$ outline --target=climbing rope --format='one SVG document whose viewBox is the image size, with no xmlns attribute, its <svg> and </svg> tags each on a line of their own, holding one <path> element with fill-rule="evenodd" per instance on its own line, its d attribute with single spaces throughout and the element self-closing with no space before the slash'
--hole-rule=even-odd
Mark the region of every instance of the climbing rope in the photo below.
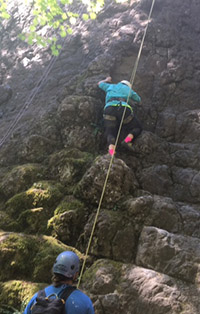
<svg viewBox="0 0 200 314">
<path fill-rule="evenodd" d="M 98 218 L 100 211 L 108 180 L 113 162 L 114 158 L 114 155 L 112 155 L 110 161 L 108 169 L 104 183 L 99 203 L 95 217 L 90 236 L 87 247 L 82 266 L 78 282 L 77 287 L 79 287 L 83 274 L 83 272 L 85 268 L 86 260 L 87 260 L 89 251 L 93 237 Z M 148 27 L 151 17 L 155 1 L 156 0 L 152 0 L 152 2 L 147 22 L 142 39 L 137 57 L 134 66 L 132 73 L 130 82 L 132 87 L 134 81 L 142 51 Z M 115 147 L 116 149 L 119 139 L 120 134 L 121 132 L 122 126 L 124 119 L 126 110 L 125 106 L 124 109 L 122 117 L 118 131 L 115 143 Z M 130 97 L 131 91 L 132 90 L 130 90 L 127 101 L 128 102 Z"/>
<path fill-rule="evenodd" d="M 15 129 L 17 124 L 31 104 L 39 90 L 46 79 L 54 64 L 56 60 L 56 58 L 54 55 L 51 59 L 49 64 L 42 76 L 38 82 L 36 86 L 29 96 L 28 96 L 27 100 L 17 115 L 14 120 L 11 124 L 6 133 L 3 137 L 0 142 L 0 149 L 2 146 L 9 137 L 13 133 Z"/>
<path fill-rule="evenodd" d="M 1 148 L 7 139 L 13 134 L 18 123 L 26 111 L 32 103 L 34 99 L 42 85 L 45 81 L 54 65 L 57 58 L 56 56 L 53 56 L 50 61 L 45 71 L 42 76 L 39 80 L 36 86 L 28 97 L 22 108 L 20 110 L 16 116 L 14 120 L 10 125 L 6 133 L 0 141 L 0 148 Z M 64 47 L 67 37 L 65 37 L 61 43 L 62 47 L 58 57 L 59 57 Z M 79 10 L 78 14 L 81 16 L 84 10 L 84 7 Z"/>
</svg>

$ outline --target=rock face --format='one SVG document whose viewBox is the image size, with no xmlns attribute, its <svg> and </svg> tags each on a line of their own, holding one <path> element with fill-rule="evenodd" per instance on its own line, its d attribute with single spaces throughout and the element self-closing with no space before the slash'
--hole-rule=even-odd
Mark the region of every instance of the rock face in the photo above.
<svg viewBox="0 0 200 314">
<path fill-rule="evenodd" d="M 96 20 L 79 23 L 71 36 L 67 37 L 59 58 L 52 58 L 48 50 L 26 45 L 18 39 L 18 33 L 30 23 L 28 10 L 23 9 L 23 1 L 17 0 L 18 8 L 23 14 L 16 13 L 16 6 L 10 9 L 14 18 L 2 24 L 0 31 L 1 48 L 0 59 L 0 225 L 1 232 L 0 237 L 0 309 L 20 308 L 44 283 L 49 284 L 52 263 L 59 252 L 72 247 L 85 254 L 110 162 L 107 150 L 102 118 L 105 94 L 96 86 L 98 81 L 111 74 L 114 83 L 124 79 L 130 79 L 138 52 L 151 4 L 151 0 L 143 0 L 120 4 L 109 1 Z M 117 313 L 134 314 L 200 314 L 199 296 L 200 278 L 200 116 L 199 102 L 200 96 L 200 48 L 199 44 L 200 28 L 200 2 L 193 0 L 156 0 L 137 71 L 133 88 L 142 97 L 142 104 L 134 109 L 143 125 L 144 130 L 134 143 L 134 152 L 123 151 L 119 146 L 111 168 L 89 252 L 89 256 L 81 287 L 91 296 L 97 314 Z M 45 79 L 41 79 L 49 67 L 50 71 Z M 120 140 L 125 136 L 121 133 Z"/>
</svg>

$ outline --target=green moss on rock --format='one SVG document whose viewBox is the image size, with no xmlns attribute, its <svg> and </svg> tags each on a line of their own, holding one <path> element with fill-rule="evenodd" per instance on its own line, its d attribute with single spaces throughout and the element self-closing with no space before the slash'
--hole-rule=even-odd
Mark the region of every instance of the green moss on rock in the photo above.
<svg viewBox="0 0 200 314">
<path fill-rule="evenodd" d="M 15 217 L 15 218 L 19 216 L 19 214 L 28 209 L 31 209 L 37 207 L 43 207 L 49 209 L 55 209 L 52 207 L 56 206 L 56 204 L 63 196 L 64 191 L 63 186 L 59 183 L 58 183 L 51 181 L 40 181 L 38 182 L 33 184 L 33 186 L 25 192 L 24 192 L 17 194 L 7 201 L 6 205 L 6 209 L 11 216 L 11 217 Z"/>
<path fill-rule="evenodd" d="M 23 311 L 26 305 L 30 299 L 38 290 L 42 289 L 47 285 L 43 283 L 33 283 L 24 281 L 16 280 L 12 280 L 10 281 L 4 282 L 0 282 L 0 314 L 1 312 L 1 307 L 11 307 L 21 311 Z"/>
<path fill-rule="evenodd" d="M 51 237 L 45 236 L 31 236 L 29 235 L 5 232 L 0 232 L 0 262 L 1 268 L 0 277 L 0 281 L 10 280 L 14 278 L 17 279 L 31 280 L 35 282 L 50 282 L 51 278 L 51 269 L 57 255 L 63 251 L 68 250 L 75 250 L 71 247 L 67 246 L 62 243 Z M 80 256 L 80 252 L 76 251 L 79 256 Z"/>
<path fill-rule="evenodd" d="M 0 262 L 1 268 L 0 277 L 0 281 L 2 281 L 14 278 L 18 279 L 19 278 L 24 278 L 29 277 L 34 268 L 33 260 L 36 253 L 38 249 L 38 244 L 35 238 L 29 237 L 22 234 L 10 233 L 0 233 Z"/>
<path fill-rule="evenodd" d="M 68 198 L 66 198 L 59 204 L 54 213 L 55 215 L 63 213 L 67 211 L 74 210 L 82 210 L 84 208 L 84 204 L 80 201 L 72 197 L 73 198 L 66 197 Z"/>
<path fill-rule="evenodd" d="M 51 234 L 63 242 L 69 245 L 76 245 L 76 242 L 80 235 L 83 231 L 84 225 L 86 218 L 87 209 L 86 209 L 84 204 L 79 201 L 72 196 L 67 196 L 64 201 L 59 204 L 54 213 L 54 215 L 48 222 L 48 229 Z"/>
<path fill-rule="evenodd" d="M 72 188 L 73 187 L 68 184 L 72 185 L 76 184 L 81 178 L 91 163 L 92 163 L 93 157 L 92 155 L 86 152 L 83 152 L 79 150 L 74 148 L 75 149 L 66 150 L 66 149 L 52 155 L 50 158 L 49 166 L 54 177 L 57 177 L 60 181 L 62 183 L 68 186 L 68 187 L 70 191 L 70 187 Z"/>
<path fill-rule="evenodd" d="M 47 232 L 47 226 L 48 218 L 50 215 L 47 210 L 46 210 L 42 207 L 38 207 L 40 208 L 35 208 L 27 210 L 20 214 L 19 218 L 17 220 L 18 227 L 18 231 L 22 231 L 29 234 L 46 234 Z"/>
<path fill-rule="evenodd" d="M 25 164 L 23 165 L 17 166 L 13 168 L 6 173 L 1 181 L 0 188 L 2 192 L 7 198 L 22 191 L 24 191 L 28 188 L 33 184 L 33 182 L 37 181 L 43 177 L 45 173 L 45 168 L 42 166 L 38 164 Z"/>
</svg>

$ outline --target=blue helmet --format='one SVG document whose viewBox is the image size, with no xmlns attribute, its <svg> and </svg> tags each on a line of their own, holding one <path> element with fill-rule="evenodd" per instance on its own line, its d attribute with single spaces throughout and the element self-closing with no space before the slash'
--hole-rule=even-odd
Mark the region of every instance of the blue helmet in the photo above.
<svg viewBox="0 0 200 314">
<path fill-rule="evenodd" d="M 79 270 L 79 266 L 80 262 L 79 261 L 79 257 L 74 252 L 70 251 L 64 251 L 58 255 L 55 262 L 53 266 L 53 273 L 61 274 L 62 275 L 69 278 L 73 278 L 73 277 Z"/>
</svg>

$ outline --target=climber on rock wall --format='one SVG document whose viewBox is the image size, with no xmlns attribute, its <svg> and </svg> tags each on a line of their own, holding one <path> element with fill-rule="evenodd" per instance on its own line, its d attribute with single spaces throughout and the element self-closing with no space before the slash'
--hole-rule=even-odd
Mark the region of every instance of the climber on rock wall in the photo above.
<svg viewBox="0 0 200 314">
<path fill-rule="evenodd" d="M 141 100 L 140 96 L 134 91 L 132 89 L 130 82 L 123 80 L 116 84 L 111 84 L 112 78 L 108 76 L 106 79 L 102 80 L 98 83 L 99 88 L 103 90 L 106 94 L 105 104 L 104 111 L 104 121 L 106 132 L 109 153 L 111 156 L 114 155 L 116 147 L 115 146 L 116 137 L 123 114 L 125 108 L 126 106 L 126 110 L 122 126 L 123 130 L 127 134 L 126 138 L 122 141 L 121 145 L 129 150 L 133 150 L 133 142 L 140 134 L 142 130 L 141 124 L 135 116 L 133 112 L 133 109 L 129 103 L 132 99 L 135 102 L 139 103 Z"/>
</svg>

